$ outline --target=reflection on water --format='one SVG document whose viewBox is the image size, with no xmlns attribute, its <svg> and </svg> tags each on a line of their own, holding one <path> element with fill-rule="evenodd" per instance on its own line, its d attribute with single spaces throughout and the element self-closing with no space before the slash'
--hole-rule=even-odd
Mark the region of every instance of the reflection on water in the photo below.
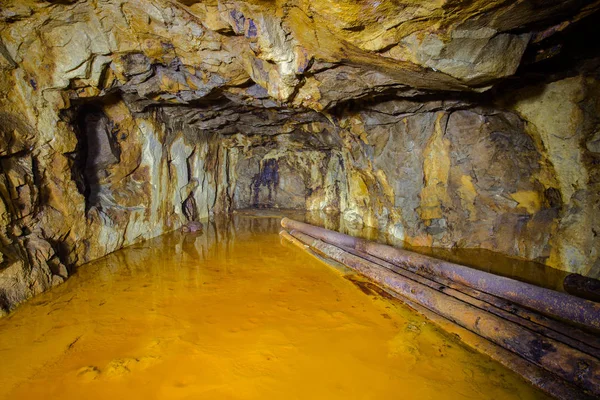
<svg viewBox="0 0 600 400">
<path fill-rule="evenodd" d="M 66 283 L 39 296 L 0 321 L 0 399 L 372 399 L 391 398 L 418 399 L 535 399 L 544 397 L 511 372 L 483 356 L 469 350 L 402 305 L 380 295 L 372 284 L 334 269 L 292 246 L 279 240 L 279 219 L 264 214 L 260 217 L 242 215 L 205 223 L 203 232 L 186 234 L 177 232 L 127 248 L 80 268 Z"/>
<path fill-rule="evenodd" d="M 295 212 L 294 217 L 299 220 L 354 236 L 376 241 L 430 256 L 479 269 L 488 272 L 559 291 L 564 291 L 562 284 L 563 280 L 569 273 L 546 266 L 540 263 L 512 258 L 484 249 L 469 249 L 461 248 L 453 249 L 418 247 L 413 247 L 382 231 L 360 225 L 354 225 L 341 218 L 340 213 L 308 212 Z"/>
</svg>

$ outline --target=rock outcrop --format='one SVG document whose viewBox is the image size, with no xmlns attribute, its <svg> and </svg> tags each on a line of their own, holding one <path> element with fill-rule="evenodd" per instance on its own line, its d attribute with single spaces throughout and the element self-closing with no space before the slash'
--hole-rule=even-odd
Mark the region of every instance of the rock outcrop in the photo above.
<svg viewBox="0 0 600 400">
<path fill-rule="evenodd" d="M 392 1 L 256 1 L 132 0 L 64 1 L 8 0 L 0 7 L 0 310 L 8 311 L 20 302 L 65 280 L 74 266 L 205 217 L 244 208 L 292 208 L 338 212 L 346 220 L 375 227 L 415 246 L 480 247 L 595 277 L 600 276 L 600 128 L 600 96 L 598 67 L 590 67 L 568 74 L 549 75 L 517 90 L 504 83 L 522 64 L 535 65 L 560 57 L 561 40 L 598 15 L 599 1 L 510 2 L 506 1 L 437 2 L 424 0 L 407 5 Z"/>
</svg>

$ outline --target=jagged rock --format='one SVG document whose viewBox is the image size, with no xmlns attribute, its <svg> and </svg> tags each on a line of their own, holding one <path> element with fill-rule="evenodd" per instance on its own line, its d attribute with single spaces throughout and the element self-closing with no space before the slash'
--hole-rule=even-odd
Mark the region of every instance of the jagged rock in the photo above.
<svg viewBox="0 0 600 400">
<path fill-rule="evenodd" d="M 600 275 L 599 234 L 599 98 L 597 66 L 566 80 L 562 75 L 501 96 L 503 79 L 514 75 L 531 46 L 536 46 L 532 62 L 560 57 L 560 35 L 596 13 L 600 2 L 553 1 L 538 5 L 531 2 L 418 2 L 404 5 L 393 1 L 284 1 L 280 2 L 168 0 L 68 1 L 6 0 L 0 12 L 0 306 L 0 313 L 67 278 L 71 267 L 208 216 L 248 207 L 293 208 L 339 211 L 345 220 L 378 228 L 414 245 L 453 247 L 481 247 L 592 276 Z"/>
<path fill-rule="evenodd" d="M 525 89 L 514 102 L 514 108 L 527 123 L 526 130 L 532 136 L 545 163 L 552 170 L 539 177 L 545 186 L 555 191 L 560 197 L 554 201 L 561 203 L 560 216 L 555 227 L 556 232 L 550 240 L 551 250 L 547 263 L 558 268 L 588 275 L 598 275 L 600 240 L 597 233 L 600 222 L 600 214 L 597 210 L 600 203 L 600 179 L 597 165 L 600 157 L 586 144 L 593 140 L 598 127 L 598 113 L 600 109 L 600 81 L 576 77 L 554 82 L 544 86 Z"/>
</svg>

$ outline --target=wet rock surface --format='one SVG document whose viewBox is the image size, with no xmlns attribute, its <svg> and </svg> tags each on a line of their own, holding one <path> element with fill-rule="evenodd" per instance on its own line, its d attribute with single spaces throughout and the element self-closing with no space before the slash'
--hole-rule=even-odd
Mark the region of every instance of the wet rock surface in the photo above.
<svg viewBox="0 0 600 400">
<path fill-rule="evenodd" d="M 598 15 L 599 2 L 556 1 L 537 6 L 530 2 L 418 2 L 405 6 L 392 1 L 280 2 L 134 0 L 126 1 L 27 1 L 3 2 L 0 19 L 0 307 L 7 312 L 18 303 L 65 280 L 75 267 L 123 247 L 214 215 L 244 208 L 287 208 L 339 211 L 347 221 L 378 228 L 414 246 L 487 249 L 597 278 L 600 273 L 600 218 L 599 85 L 597 60 L 562 67 L 559 74 L 538 66 L 572 55 L 577 30 L 583 24 L 589 30 Z M 506 78 L 515 75 L 515 85 L 506 85 Z"/>
</svg>

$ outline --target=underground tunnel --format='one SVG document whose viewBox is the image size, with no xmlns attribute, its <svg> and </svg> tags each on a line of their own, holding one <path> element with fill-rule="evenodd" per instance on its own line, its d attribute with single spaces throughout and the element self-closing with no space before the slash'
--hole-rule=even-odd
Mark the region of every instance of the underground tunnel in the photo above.
<svg viewBox="0 0 600 400">
<path fill-rule="evenodd" d="M 272 399 L 380 399 L 591 399 L 600 397 L 600 44 L 600 1 L 515 1 L 277 0 L 5 0 L 0 9 L 0 399 Z"/>
</svg>

